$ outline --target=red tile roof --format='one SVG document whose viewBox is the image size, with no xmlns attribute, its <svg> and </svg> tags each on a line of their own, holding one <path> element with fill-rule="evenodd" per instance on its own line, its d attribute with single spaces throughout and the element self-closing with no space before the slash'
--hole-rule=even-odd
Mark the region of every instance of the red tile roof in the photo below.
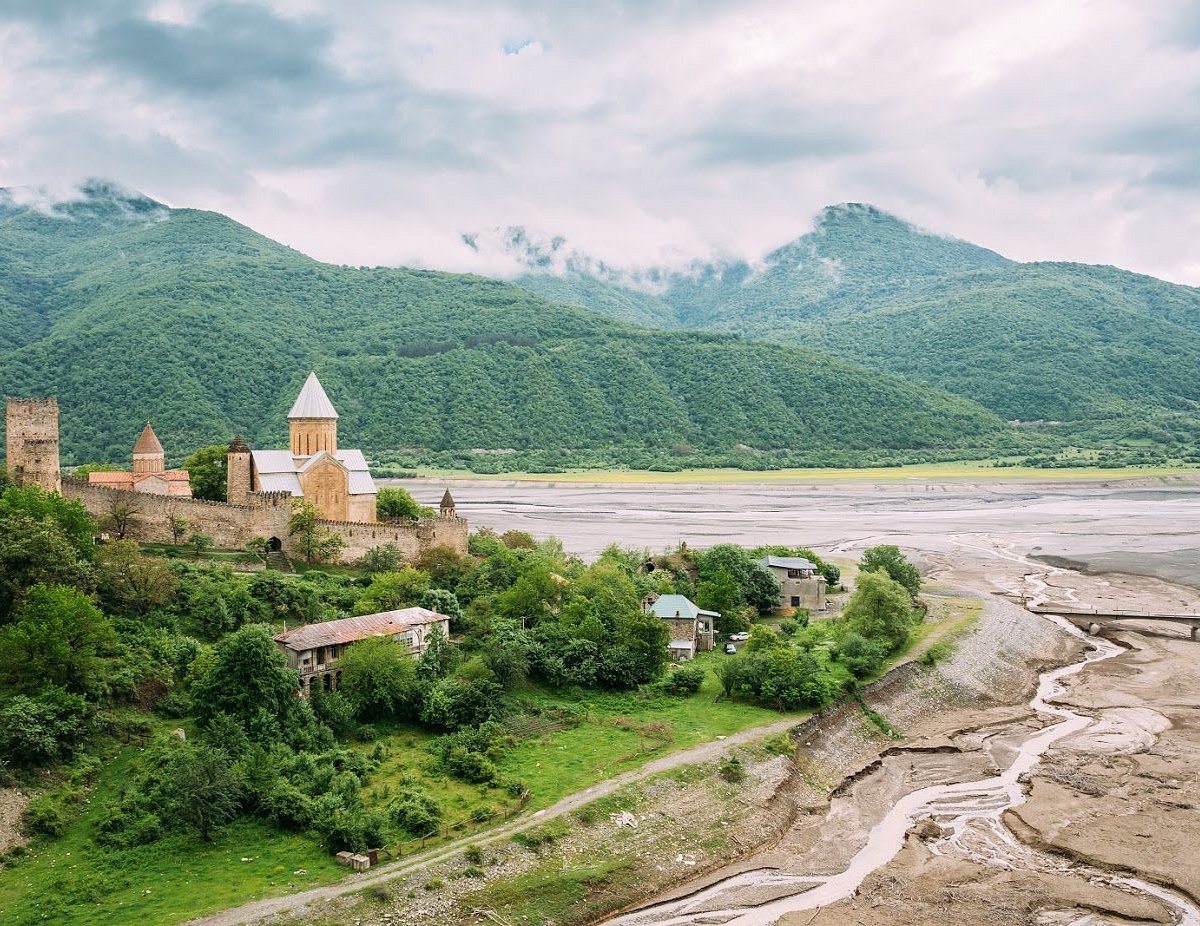
<svg viewBox="0 0 1200 926">
<path fill-rule="evenodd" d="M 413 607 L 404 609 L 346 618 L 332 621 L 305 625 L 279 633 L 273 638 L 278 642 L 295 651 L 303 651 L 320 647 L 354 642 L 376 636 L 388 636 L 404 632 L 416 626 L 449 621 L 447 616 L 422 607 Z"/>
</svg>

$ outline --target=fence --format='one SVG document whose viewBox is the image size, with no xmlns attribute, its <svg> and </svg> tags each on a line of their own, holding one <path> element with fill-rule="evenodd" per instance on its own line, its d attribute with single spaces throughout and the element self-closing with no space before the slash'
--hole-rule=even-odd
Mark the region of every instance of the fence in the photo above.
<svg viewBox="0 0 1200 926">
<path fill-rule="evenodd" d="M 423 851 L 429 843 L 442 839 L 446 839 L 467 832 L 478 832 L 498 820 L 507 820 L 520 814 L 533 796 L 527 788 L 520 796 L 515 807 L 506 808 L 503 812 L 492 812 L 477 819 L 472 817 L 451 824 L 447 824 L 423 836 L 383 846 L 381 850 L 391 858 L 397 859 L 416 851 Z"/>
</svg>

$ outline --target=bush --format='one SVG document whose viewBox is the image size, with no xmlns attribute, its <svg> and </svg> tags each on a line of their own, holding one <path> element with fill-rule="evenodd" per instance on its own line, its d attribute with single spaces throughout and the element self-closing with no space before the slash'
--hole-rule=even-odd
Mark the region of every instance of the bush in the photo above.
<svg viewBox="0 0 1200 926">
<path fill-rule="evenodd" d="M 740 760 L 736 757 L 729 756 L 721 759 L 718 766 L 718 773 L 724 781 L 735 784 L 744 781 L 746 774 L 743 766 Z"/>
<path fill-rule="evenodd" d="M 954 645 L 946 641 L 940 641 L 930 646 L 919 658 L 920 663 L 927 667 L 931 667 L 951 657 L 955 650 Z"/>
<path fill-rule="evenodd" d="M 877 672 L 883 667 L 888 651 L 887 644 L 870 640 L 851 630 L 842 640 L 838 652 L 839 661 L 857 678 L 865 678 Z"/>
<path fill-rule="evenodd" d="M 697 693 L 703 684 L 707 674 L 706 670 L 701 666 L 683 665 L 670 671 L 664 681 L 663 686 L 665 690 L 675 695 L 688 696 Z"/>
<path fill-rule="evenodd" d="M 15 696 L 0 706 L 0 758 L 16 767 L 38 766 L 66 759 L 74 752 L 93 725 L 93 710 L 83 697 L 57 689 L 48 689 L 35 697 Z"/>
<path fill-rule="evenodd" d="M 75 815 L 64 806 L 68 802 L 78 807 L 78 794 L 74 792 L 51 791 L 38 795 L 30 800 L 25 810 L 25 824 L 31 832 L 52 837 L 62 836 Z"/>
<path fill-rule="evenodd" d="M 477 784 L 491 782 L 496 778 L 497 772 L 496 767 L 488 757 L 479 752 L 460 746 L 454 746 L 446 757 L 446 767 L 454 777 L 467 782 Z"/>
<path fill-rule="evenodd" d="M 481 867 L 474 865 L 472 865 L 463 870 L 462 877 L 467 878 L 481 878 L 485 877 L 485 873 Z"/>
<path fill-rule="evenodd" d="M 391 821 L 412 837 L 422 837 L 436 833 L 442 820 L 443 812 L 438 802 L 424 793 L 415 789 L 404 789 L 389 805 L 388 811 Z"/>
<path fill-rule="evenodd" d="M 471 865 L 482 865 L 484 858 L 482 849 L 477 845 L 471 845 L 464 851 L 464 859 Z"/>
</svg>

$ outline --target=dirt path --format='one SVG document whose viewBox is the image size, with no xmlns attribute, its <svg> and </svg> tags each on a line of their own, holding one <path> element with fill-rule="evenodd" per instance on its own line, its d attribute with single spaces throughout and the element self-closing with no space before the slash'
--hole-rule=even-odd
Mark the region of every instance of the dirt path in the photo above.
<svg viewBox="0 0 1200 926">
<path fill-rule="evenodd" d="M 720 758 L 729 748 L 792 729 L 799 721 L 793 717 L 750 728 L 729 736 L 681 750 L 651 761 L 641 767 L 565 797 L 549 807 L 487 832 L 463 837 L 441 846 L 378 867 L 366 873 L 350 875 L 337 883 L 293 894 L 256 901 L 189 921 L 185 926 L 238 926 L 275 914 L 296 912 L 306 905 L 342 896 L 389 880 L 401 874 L 449 859 L 460 853 L 469 845 L 486 845 L 568 813 L 590 802 L 609 795 L 627 785 L 680 766 L 702 763 Z"/>
</svg>

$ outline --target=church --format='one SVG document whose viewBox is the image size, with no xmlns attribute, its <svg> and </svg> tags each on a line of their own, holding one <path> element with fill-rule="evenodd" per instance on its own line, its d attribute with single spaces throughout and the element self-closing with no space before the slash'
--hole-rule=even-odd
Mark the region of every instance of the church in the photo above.
<svg viewBox="0 0 1200 926">
<path fill-rule="evenodd" d="M 239 436 L 230 444 L 227 467 L 227 502 L 234 504 L 245 504 L 251 493 L 285 493 L 310 500 L 324 520 L 366 523 L 375 522 L 377 489 L 361 449 L 339 449 L 337 429 L 338 414 L 314 372 L 310 373 L 289 413 L 290 448 L 286 450 L 251 450 Z"/>
<path fill-rule="evenodd" d="M 88 474 L 88 483 L 113 489 L 179 497 L 191 497 L 190 479 L 187 470 L 166 470 L 165 465 L 165 452 L 151 425 L 148 421 L 132 449 L 132 466 L 130 471 L 93 471 Z"/>
</svg>

